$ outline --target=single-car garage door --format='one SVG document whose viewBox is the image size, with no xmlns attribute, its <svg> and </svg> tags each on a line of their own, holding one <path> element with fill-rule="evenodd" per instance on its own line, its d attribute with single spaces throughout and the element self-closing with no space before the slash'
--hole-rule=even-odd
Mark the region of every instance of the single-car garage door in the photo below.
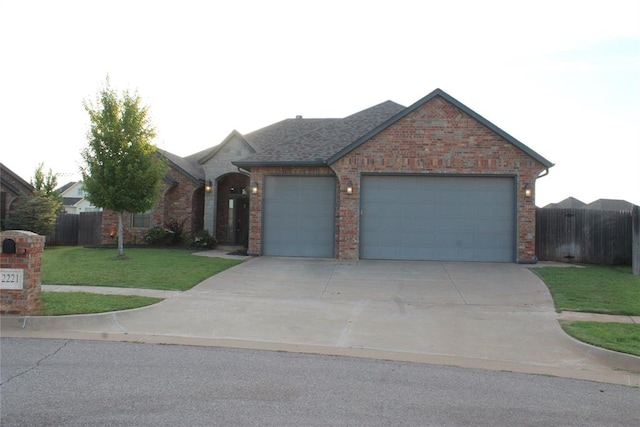
<svg viewBox="0 0 640 427">
<path fill-rule="evenodd" d="M 330 257 L 334 257 L 335 227 L 335 196 L 336 186 L 334 177 L 302 176 L 267 176 L 265 179 L 263 205 L 264 212 L 263 223 L 263 254 L 273 256 Z"/>
<path fill-rule="evenodd" d="M 515 256 L 515 222 L 514 179 L 509 177 L 393 176 L 363 176 L 361 185 L 360 257 L 367 259 L 385 259 L 512 262 Z"/>
</svg>

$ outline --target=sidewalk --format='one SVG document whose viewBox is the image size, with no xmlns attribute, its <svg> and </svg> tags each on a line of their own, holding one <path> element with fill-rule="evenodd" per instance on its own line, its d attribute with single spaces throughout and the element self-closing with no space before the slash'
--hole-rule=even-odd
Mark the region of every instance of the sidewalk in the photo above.
<svg viewBox="0 0 640 427">
<path fill-rule="evenodd" d="M 93 286 L 63 285 L 42 285 L 42 292 L 83 292 L 107 295 L 128 295 L 143 296 L 167 299 L 175 297 L 181 294 L 181 291 L 158 290 L 150 289 L 128 288 Z M 577 321 L 610 322 L 640 324 L 640 316 L 614 315 L 582 312 L 564 311 L 558 314 L 558 320 Z M 203 255 L 200 256 L 215 256 L 213 255 Z"/>
</svg>

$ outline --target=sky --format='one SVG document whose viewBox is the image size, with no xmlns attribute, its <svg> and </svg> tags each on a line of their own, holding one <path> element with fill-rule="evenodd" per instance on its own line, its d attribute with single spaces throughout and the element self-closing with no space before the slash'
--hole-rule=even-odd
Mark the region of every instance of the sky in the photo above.
<svg viewBox="0 0 640 427">
<path fill-rule="evenodd" d="M 0 0 L 0 161 L 28 182 L 40 162 L 58 174 L 59 185 L 80 179 L 81 151 L 86 146 L 89 121 L 82 102 L 94 100 L 108 75 L 113 89 L 139 92 L 158 134 L 155 145 L 183 157 L 220 143 L 234 129 L 244 134 L 298 114 L 308 118 L 344 117 L 390 99 L 408 107 L 438 87 L 555 164 L 536 184 L 536 205 L 541 206 L 573 196 L 586 203 L 602 198 L 623 199 L 640 205 L 640 0 L 628 1 L 512 1 L 348 0 L 298 1 L 96 0 L 92 1 L 46 0 Z"/>
</svg>

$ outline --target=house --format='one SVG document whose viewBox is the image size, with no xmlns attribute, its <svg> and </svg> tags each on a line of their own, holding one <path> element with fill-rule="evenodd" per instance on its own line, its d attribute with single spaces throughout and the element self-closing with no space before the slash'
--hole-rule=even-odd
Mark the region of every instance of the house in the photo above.
<svg viewBox="0 0 640 427">
<path fill-rule="evenodd" d="M 164 153 L 174 172 L 181 170 L 192 177 L 191 187 L 173 186 L 175 192 L 190 195 L 181 202 L 184 209 L 193 206 L 194 217 L 192 231 L 201 225 L 224 243 L 248 244 L 248 252 L 253 255 L 327 257 L 353 259 L 458 260 L 462 261 L 535 262 L 535 184 L 538 177 L 547 173 L 552 163 L 439 88 L 408 107 L 387 101 L 344 118 L 308 119 L 300 117 L 287 119 L 245 135 L 233 130 L 219 145 L 184 158 Z M 165 196 L 151 214 L 151 224 L 157 224 L 174 208 Z M 202 222 L 196 200 L 202 195 Z"/>
<path fill-rule="evenodd" d="M 551 203 L 543 207 L 546 209 L 550 208 L 563 209 L 570 209 L 572 208 L 577 209 L 585 207 L 586 205 L 585 203 L 573 197 L 569 197 L 557 203 Z"/>
<path fill-rule="evenodd" d="M 35 190 L 32 185 L 23 179 L 8 168 L 4 164 L 0 163 L 0 229 L 4 229 L 4 225 L 7 213 L 11 208 L 14 201 L 21 197 L 30 197 L 35 195 Z"/>
<path fill-rule="evenodd" d="M 78 214 L 82 212 L 95 212 L 100 211 L 103 209 L 93 206 L 92 203 L 86 198 L 86 194 L 83 188 L 82 181 L 78 182 L 70 182 L 62 186 L 56 190 L 60 195 L 62 199 L 63 207 L 66 213 L 73 214 Z"/>
<path fill-rule="evenodd" d="M 613 199 L 598 199 L 584 206 L 584 209 L 599 210 L 622 211 L 627 211 L 632 212 L 634 204 L 625 200 Z"/>
</svg>

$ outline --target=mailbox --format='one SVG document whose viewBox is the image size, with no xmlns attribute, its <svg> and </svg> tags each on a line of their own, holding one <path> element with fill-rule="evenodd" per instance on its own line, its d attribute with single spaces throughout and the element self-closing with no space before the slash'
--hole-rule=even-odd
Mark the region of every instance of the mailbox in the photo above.
<svg viewBox="0 0 640 427">
<path fill-rule="evenodd" d="M 3 240 L 2 245 L 2 253 L 11 254 L 16 254 L 16 245 L 15 240 L 11 239 L 12 238 L 8 238 Z"/>
</svg>

